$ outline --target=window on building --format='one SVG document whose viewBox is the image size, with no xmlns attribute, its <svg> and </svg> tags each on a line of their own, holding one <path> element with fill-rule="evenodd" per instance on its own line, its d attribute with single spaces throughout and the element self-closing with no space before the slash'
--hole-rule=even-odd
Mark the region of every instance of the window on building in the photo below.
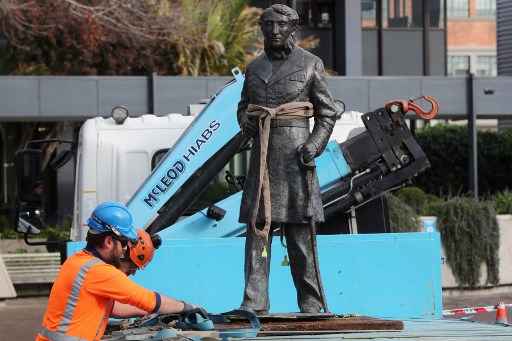
<svg viewBox="0 0 512 341">
<path fill-rule="evenodd" d="M 423 27 L 423 9 L 424 1 L 428 1 L 428 15 L 430 23 L 429 27 L 438 28 L 444 27 L 444 16 L 443 9 L 445 0 L 382 0 L 383 27 L 418 28 Z M 361 0 L 361 18 L 363 28 L 375 28 L 377 25 L 377 0 Z"/>
<path fill-rule="evenodd" d="M 476 14 L 477 16 L 486 17 L 495 17 L 496 13 L 496 0 L 477 0 L 476 5 Z"/>
<path fill-rule="evenodd" d="M 470 70 L 470 56 L 462 56 L 458 55 L 458 56 L 453 55 L 448 57 L 447 72 L 449 76 L 453 76 L 464 75 L 468 74 Z"/>
<path fill-rule="evenodd" d="M 377 26 L 377 0 L 362 0 L 361 3 L 361 19 L 362 27 L 365 28 L 376 28 Z"/>
<path fill-rule="evenodd" d="M 468 17 L 469 15 L 469 0 L 447 0 L 447 12 L 448 18 L 459 17 Z"/>
<path fill-rule="evenodd" d="M 430 24 L 429 22 L 429 27 L 436 28 L 443 28 L 444 26 L 444 1 L 446 0 L 430 0 L 429 3 L 429 18 Z"/>
<path fill-rule="evenodd" d="M 382 3 L 383 23 L 383 27 L 396 28 L 416 28 L 423 27 L 423 0 L 383 0 Z"/>
<path fill-rule="evenodd" d="M 476 75 L 481 76 L 495 76 L 497 75 L 497 71 L 496 56 L 477 56 L 476 61 L 476 69 L 475 71 Z"/>
<path fill-rule="evenodd" d="M 303 26 L 313 28 L 332 28 L 334 21 L 334 3 L 330 0 L 298 0 L 296 3 L 296 9 L 299 15 L 300 24 Z"/>
</svg>

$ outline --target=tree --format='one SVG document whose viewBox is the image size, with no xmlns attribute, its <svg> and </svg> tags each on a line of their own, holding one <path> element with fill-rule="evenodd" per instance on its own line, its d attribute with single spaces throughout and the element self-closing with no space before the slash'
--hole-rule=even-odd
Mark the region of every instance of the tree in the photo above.
<svg viewBox="0 0 512 341">
<path fill-rule="evenodd" d="M 0 0 L 0 18 L 3 34 L 8 38 L 8 44 L 0 60 L 1 73 L 18 74 L 94 75 L 98 74 L 135 75 L 156 72 L 163 75 L 187 75 L 228 74 L 231 67 L 244 65 L 246 57 L 257 41 L 257 24 L 259 10 L 246 6 L 246 0 L 227 1 L 181 0 L 42 0 L 35 1 L 18 0 Z"/>
</svg>

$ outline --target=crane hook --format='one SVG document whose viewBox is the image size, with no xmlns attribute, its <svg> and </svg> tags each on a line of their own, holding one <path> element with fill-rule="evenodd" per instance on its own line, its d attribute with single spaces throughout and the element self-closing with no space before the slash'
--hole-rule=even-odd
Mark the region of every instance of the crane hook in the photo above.
<svg viewBox="0 0 512 341">
<path fill-rule="evenodd" d="M 396 100 L 385 103 L 385 108 L 393 112 L 397 112 L 401 110 L 403 114 L 412 111 L 418 116 L 423 119 L 428 120 L 432 119 L 437 116 L 439 110 L 439 106 L 437 101 L 433 97 L 429 96 L 422 96 L 416 99 L 404 100 Z M 426 111 L 421 107 L 415 103 L 418 99 L 423 99 L 430 103 L 431 107 L 430 111 Z"/>
</svg>

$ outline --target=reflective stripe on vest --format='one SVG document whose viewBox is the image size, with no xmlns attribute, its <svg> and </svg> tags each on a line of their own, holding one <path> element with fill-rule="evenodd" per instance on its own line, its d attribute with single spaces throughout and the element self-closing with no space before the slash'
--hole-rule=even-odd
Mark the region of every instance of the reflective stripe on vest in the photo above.
<svg viewBox="0 0 512 341">
<path fill-rule="evenodd" d="M 74 336 L 67 335 L 65 334 L 71 323 L 74 311 L 78 302 L 79 295 L 85 276 L 91 267 L 96 264 L 102 262 L 99 258 L 92 258 L 81 266 L 73 282 L 70 295 L 64 311 L 63 317 L 56 329 L 56 331 L 52 331 L 43 326 L 40 335 L 41 335 L 47 338 L 51 341 L 87 341 L 87 340 Z"/>
<path fill-rule="evenodd" d="M 61 333 L 66 333 L 71 323 L 75 308 L 78 302 L 79 295 L 85 276 L 91 267 L 96 264 L 103 261 L 97 258 L 93 258 L 84 264 L 83 264 L 80 269 L 73 282 L 70 295 L 67 302 L 63 317 L 58 326 L 56 330 Z"/>
<path fill-rule="evenodd" d="M 66 335 L 62 333 L 58 332 L 51 331 L 43 327 L 39 334 L 49 339 L 49 341 L 88 341 L 86 340 L 78 337 Z"/>
</svg>

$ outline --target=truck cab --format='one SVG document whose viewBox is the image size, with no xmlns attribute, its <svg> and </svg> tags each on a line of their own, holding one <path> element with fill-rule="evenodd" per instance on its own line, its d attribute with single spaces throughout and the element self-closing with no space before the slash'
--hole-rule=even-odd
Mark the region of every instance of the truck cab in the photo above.
<svg viewBox="0 0 512 341">
<path fill-rule="evenodd" d="M 147 178 L 158 161 L 174 143 L 195 117 L 178 114 L 170 114 L 165 116 L 143 115 L 139 117 L 129 117 L 121 123 L 117 123 L 113 118 L 103 118 L 99 117 L 87 120 L 80 129 L 76 159 L 73 221 L 70 235 L 72 240 L 85 240 L 87 229 L 85 223 L 96 205 L 102 202 L 110 200 L 122 202 L 127 202 L 138 187 Z"/>
</svg>

